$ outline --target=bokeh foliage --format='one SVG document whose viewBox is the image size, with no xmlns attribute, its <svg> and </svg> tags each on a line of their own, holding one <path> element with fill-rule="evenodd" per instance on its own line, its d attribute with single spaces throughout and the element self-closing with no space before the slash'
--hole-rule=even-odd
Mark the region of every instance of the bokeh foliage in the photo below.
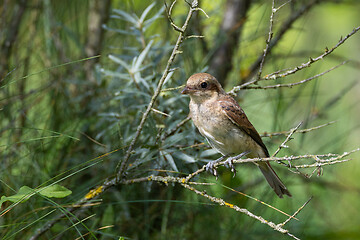
<svg viewBox="0 0 360 240">
<path fill-rule="evenodd" d="M 115 174 L 115 168 L 124 155 L 166 64 L 177 35 L 165 15 L 163 1 L 111 1 L 99 58 L 86 55 L 88 38 L 89 10 L 93 1 L 4 1 L 1 8 L 2 15 L 0 40 L 3 45 L 12 33 L 17 14 L 22 18 L 9 56 L 2 54 L 0 78 L 0 123 L 1 195 L 12 196 L 23 186 L 42 187 L 57 183 L 72 190 L 72 195 L 62 199 L 50 199 L 37 195 L 22 203 L 5 203 L 1 208 L 0 231 L 2 239 L 29 238 L 38 227 L 86 194 L 89 190 Z M 67 218 L 59 221 L 42 239 L 64 239 L 80 237 L 99 239 L 173 239 L 278 239 L 280 234 L 248 217 L 215 205 L 176 185 L 163 186 L 153 182 L 115 187 L 101 196 L 102 201 L 83 211 L 75 219 Z M 359 88 L 358 83 L 360 36 L 356 35 L 326 59 L 295 75 L 275 82 L 295 82 L 317 74 L 345 60 L 351 60 L 348 64 L 309 83 L 297 87 L 272 90 L 246 90 L 239 93 L 238 100 L 259 132 L 287 131 L 303 120 L 302 129 L 333 121 L 337 122 L 325 128 L 308 133 L 295 135 L 288 148 L 281 152 L 281 156 L 311 153 L 339 153 L 359 147 Z M 255 167 L 246 165 L 237 166 L 238 174 L 234 179 L 228 170 L 221 168 L 219 181 L 207 173 L 202 175 L 200 181 L 215 182 L 214 186 L 203 189 L 275 222 L 284 221 L 287 217 L 259 203 L 228 190 L 224 185 L 246 193 L 291 214 L 312 195 L 314 199 L 288 227 L 297 236 L 303 239 L 358 239 L 360 218 L 356 213 L 360 207 L 358 175 L 359 171 L 358 155 L 353 155 L 354 160 L 348 163 L 325 167 L 323 176 L 306 179 L 274 164 L 277 171 L 293 194 L 294 198 L 278 200 Z M 208 160 L 218 158 L 189 121 L 171 136 L 166 134 L 187 116 L 189 99 L 181 95 L 177 89 L 161 92 L 136 145 L 127 174 L 131 178 L 151 175 L 179 175 L 195 171 Z M 317 56 L 357 26 L 360 4 L 356 1 L 325 1 L 313 8 L 297 21 L 267 58 L 264 73 L 295 66 L 305 61 L 311 56 Z M 202 33 L 206 38 L 191 38 L 184 42 L 174 64 L 175 70 L 166 81 L 164 89 L 182 86 L 193 72 L 206 71 L 215 49 L 222 43 L 217 33 L 225 11 L 225 1 L 201 1 L 201 7 L 210 15 L 209 19 L 200 13 L 191 19 L 188 35 Z M 271 6 L 270 1 L 254 1 L 249 9 L 238 48 L 234 53 L 233 68 L 226 80 L 225 88 L 229 90 L 245 78 L 252 63 L 262 53 L 267 35 Z M 305 3 L 297 1 L 285 6 L 276 17 L 274 34 L 282 22 Z M 180 0 L 172 14 L 175 23 L 182 25 L 189 6 Z M 274 152 L 285 137 L 263 138 L 270 152 Z M 89 70 L 96 81 L 89 81 Z M 92 69 L 85 64 L 93 61 Z"/>
</svg>

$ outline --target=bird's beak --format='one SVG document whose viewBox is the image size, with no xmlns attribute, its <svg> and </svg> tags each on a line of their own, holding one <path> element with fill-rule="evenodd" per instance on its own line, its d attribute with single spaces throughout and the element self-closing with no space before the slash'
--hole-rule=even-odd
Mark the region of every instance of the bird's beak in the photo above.
<svg viewBox="0 0 360 240">
<path fill-rule="evenodd" d="M 185 87 L 181 92 L 181 94 L 188 94 L 192 92 L 192 89 L 187 86 L 185 86 Z"/>
</svg>

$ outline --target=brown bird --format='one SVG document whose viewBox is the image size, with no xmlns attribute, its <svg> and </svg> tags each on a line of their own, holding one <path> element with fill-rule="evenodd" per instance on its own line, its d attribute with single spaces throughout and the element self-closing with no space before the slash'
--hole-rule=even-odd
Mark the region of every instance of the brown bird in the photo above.
<svg viewBox="0 0 360 240">
<path fill-rule="evenodd" d="M 223 155 L 222 159 L 230 155 L 238 154 L 242 153 L 242 155 L 248 154 L 249 158 L 262 158 L 269 157 L 268 151 L 260 136 L 248 119 L 243 110 L 233 98 L 225 92 L 220 84 L 214 76 L 206 73 L 198 73 L 193 75 L 188 79 L 185 87 L 181 94 L 188 94 L 191 100 L 189 105 L 191 118 L 201 134 L 205 137 L 211 146 Z M 269 162 L 254 162 L 259 168 L 269 184 L 281 199 L 285 194 L 291 197 L 290 193 L 272 168 Z M 212 163 L 208 163 L 207 169 L 214 168 Z M 231 163 L 233 158 L 230 158 L 229 166 L 233 168 Z"/>
</svg>

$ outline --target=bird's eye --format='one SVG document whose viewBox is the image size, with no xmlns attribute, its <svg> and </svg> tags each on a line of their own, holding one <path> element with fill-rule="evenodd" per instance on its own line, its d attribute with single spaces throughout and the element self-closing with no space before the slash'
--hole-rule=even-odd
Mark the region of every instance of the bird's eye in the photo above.
<svg viewBox="0 0 360 240">
<path fill-rule="evenodd" d="M 206 83 L 208 82 L 202 82 L 200 86 L 202 87 L 200 88 L 206 88 L 208 84 Z"/>
</svg>

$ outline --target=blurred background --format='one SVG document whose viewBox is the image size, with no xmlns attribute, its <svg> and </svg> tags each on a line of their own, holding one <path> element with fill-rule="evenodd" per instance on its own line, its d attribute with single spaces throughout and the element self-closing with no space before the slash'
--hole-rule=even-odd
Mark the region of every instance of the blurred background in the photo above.
<svg viewBox="0 0 360 240">
<path fill-rule="evenodd" d="M 23 185 L 34 189 L 57 183 L 73 191 L 65 198 L 50 198 L 38 194 L 23 202 L 4 201 L 1 207 L 0 228 L 1 239 L 28 239 L 44 224 L 106 179 L 114 176 L 117 164 L 124 156 L 166 65 L 178 35 L 166 17 L 164 1 L 136 0 L 65 0 L 61 1 L 39 0 L 1 0 L 0 8 L 0 196 L 14 196 Z M 208 161 L 220 157 L 208 145 L 190 122 L 169 134 L 188 114 L 188 97 L 180 94 L 181 87 L 189 76 L 197 72 L 209 72 L 215 75 L 227 90 L 249 81 L 257 74 L 259 62 L 268 37 L 271 1 L 231 0 L 201 1 L 200 6 L 210 18 L 201 12 L 194 14 L 186 31 L 186 35 L 202 35 L 204 38 L 189 38 L 184 41 L 172 67 L 177 68 L 167 80 L 135 146 L 127 173 L 127 178 L 157 175 L 183 176 L 196 170 Z M 94 205 L 58 222 L 39 239 L 290 239 L 253 219 L 227 208 L 219 206 L 177 185 L 166 186 L 156 183 L 143 183 L 116 187 L 104 193 Z M 281 150 L 278 156 L 348 152 L 359 147 L 360 97 L 360 33 L 356 33 L 326 58 L 290 76 L 272 81 L 260 81 L 260 86 L 297 82 L 323 72 L 345 61 L 346 64 L 310 82 L 289 88 L 241 90 L 236 98 L 260 134 L 290 130 L 302 121 L 301 130 L 336 121 L 328 126 L 303 134 L 294 134 L 288 149 Z M 360 172 L 359 153 L 354 153 L 349 162 L 323 167 L 319 177 L 315 168 L 300 170 L 305 174 L 315 173 L 309 178 L 296 174 L 279 164 L 272 164 L 292 194 L 292 198 L 278 199 L 261 175 L 257 168 L 250 164 L 237 165 L 238 174 L 234 179 L 229 169 L 219 168 L 220 176 L 217 181 L 208 173 L 201 174 L 196 181 L 215 183 L 211 186 L 197 188 L 210 194 L 242 207 L 275 223 L 284 222 L 286 216 L 258 202 L 230 190 L 229 187 L 259 199 L 289 214 L 293 213 L 313 195 L 312 201 L 297 216 L 300 221 L 292 220 L 284 227 L 300 239 L 360 239 L 360 182 L 358 178 Z M 323 53 L 360 25 L 360 1 L 315 1 L 275 1 L 275 7 L 286 4 L 275 13 L 271 50 L 266 58 L 262 76 L 282 69 L 293 68 Z M 178 0 L 172 11 L 172 20 L 181 27 L 190 8 L 186 2 Z M 274 152 L 287 136 L 263 137 L 270 153 Z M 306 159 L 293 163 L 298 165 L 312 163 Z M 171 6 L 171 1 L 165 0 L 167 7 Z"/>
</svg>

